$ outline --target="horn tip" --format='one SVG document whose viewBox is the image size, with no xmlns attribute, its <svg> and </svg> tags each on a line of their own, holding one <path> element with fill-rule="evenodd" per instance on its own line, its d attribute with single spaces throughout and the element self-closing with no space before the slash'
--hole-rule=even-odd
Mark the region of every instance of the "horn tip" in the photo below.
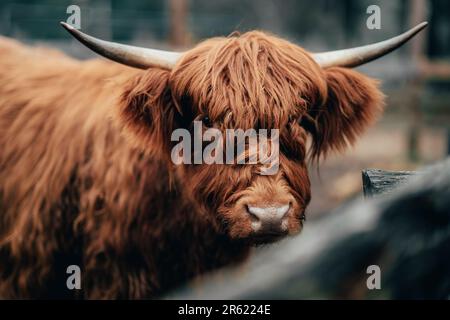
<svg viewBox="0 0 450 320">
<path fill-rule="evenodd" d="M 422 29 L 426 28 L 429 24 L 429 22 L 427 21 L 425 21 L 417 25 L 417 28 L 422 30 Z"/>
<path fill-rule="evenodd" d="M 61 21 L 60 24 L 60 25 L 66 29 L 66 30 L 71 31 L 75 30 L 75 28 L 74 28 L 69 24 L 65 22 Z"/>
</svg>

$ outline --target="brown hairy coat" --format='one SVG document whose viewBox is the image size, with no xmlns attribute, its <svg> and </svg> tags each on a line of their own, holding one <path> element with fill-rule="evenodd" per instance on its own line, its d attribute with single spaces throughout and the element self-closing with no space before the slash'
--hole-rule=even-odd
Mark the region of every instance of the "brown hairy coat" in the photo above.
<svg viewBox="0 0 450 320">
<path fill-rule="evenodd" d="M 249 32 L 242 35 L 207 40 L 188 52 L 172 71 L 153 68 L 141 71 L 98 60 L 80 62 L 48 49 L 28 48 L 8 39 L 0 39 L 0 297 L 148 298 L 158 296 L 194 277 L 213 269 L 244 260 L 251 246 L 249 220 L 239 214 L 243 201 L 263 201 L 270 196 L 295 203 L 289 225 L 289 235 L 299 232 L 302 225 L 299 217 L 309 203 L 310 190 L 306 164 L 306 142 L 308 135 L 312 137 L 311 157 L 318 158 L 331 150 L 342 150 L 370 124 L 381 110 L 382 96 L 374 81 L 354 71 L 339 68 L 321 69 L 304 50 L 284 40 L 259 32 Z M 209 117 L 215 128 L 280 128 L 280 170 L 276 176 L 258 177 L 257 166 L 217 165 L 186 165 L 175 167 L 170 161 L 170 135 L 175 128 L 190 128 L 192 120 Z M 66 287 L 66 267 L 72 264 L 82 266 L 82 291 L 69 291 Z"/>
</svg>

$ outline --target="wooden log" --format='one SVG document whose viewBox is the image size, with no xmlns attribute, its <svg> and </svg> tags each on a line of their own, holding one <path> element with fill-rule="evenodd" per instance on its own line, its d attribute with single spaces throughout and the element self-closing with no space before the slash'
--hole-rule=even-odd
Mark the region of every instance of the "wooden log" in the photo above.
<svg viewBox="0 0 450 320">
<path fill-rule="evenodd" d="M 397 188 L 401 185 L 406 183 L 410 178 L 417 175 L 417 172 L 409 171 L 388 171 L 376 169 L 368 169 L 362 171 L 363 191 L 365 197 L 372 197 L 376 195 L 383 194 L 388 194 L 393 192 Z"/>
</svg>

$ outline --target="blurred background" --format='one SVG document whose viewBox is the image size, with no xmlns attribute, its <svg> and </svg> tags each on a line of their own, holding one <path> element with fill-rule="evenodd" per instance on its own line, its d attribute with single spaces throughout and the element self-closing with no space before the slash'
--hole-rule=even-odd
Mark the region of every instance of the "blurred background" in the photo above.
<svg viewBox="0 0 450 320">
<path fill-rule="evenodd" d="M 81 27 L 83 31 L 104 39 L 148 47 L 181 49 L 188 48 L 204 38 L 215 36 L 225 36 L 236 30 L 243 32 L 254 29 L 265 30 L 285 38 L 311 51 L 332 50 L 379 41 L 398 34 L 423 21 L 430 21 L 429 27 L 409 44 L 389 56 L 363 67 L 359 70 L 382 81 L 383 90 L 387 96 L 387 107 L 383 118 L 363 136 L 355 146 L 342 155 L 332 155 L 321 163 L 319 171 L 315 166 L 311 168 L 313 198 L 308 215 L 313 218 L 317 217 L 347 200 L 362 196 L 361 170 L 370 167 L 395 170 L 409 170 L 444 158 L 450 153 L 450 2 L 446 0 L 319 0 L 312 1 L 300 0 L 106 0 L 23 0 L 19 1 L 1 0 L 0 5 L 0 35 L 14 38 L 26 43 L 44 45 L 58 48 L 70 55 L 82 59 L 94 57 L 92 53 L 70 37 L 59 25 L 58 21 L 66 21 L 72 13 L 65 12 L 70 5 L 77 5 L 81 10 Z M 366 11 L 370 5 L 378 5 L 381 10 L 381 29 L 369 30 L 365 24 L 370 15 Z"/>
</svg>

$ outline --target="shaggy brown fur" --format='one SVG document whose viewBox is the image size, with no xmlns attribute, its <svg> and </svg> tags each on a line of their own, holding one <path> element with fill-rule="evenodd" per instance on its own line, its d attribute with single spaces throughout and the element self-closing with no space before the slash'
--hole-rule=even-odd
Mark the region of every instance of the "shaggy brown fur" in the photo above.
<svg viewBox="0 0 450 320">
<path fill-rule="evenodd" d="M 0 298 L 22 297 L 146 298 L 158 296 L 187 280 L 213 269 L 244 260 L 252 244 L 251 221 L 244 208 L 250 203 L 290 203 L 289 235 L 301 230 L 301 217 L 310 199 L 310 188 L 306 165 L 306 141 L 309 134 L 312 138 L 312 156 L 317 158 L 333 149 L 340 150 L 353 141 L 372 122 L 381 109 L 382 97 L 374 81 L 354 71 L 337 68 L 322 70 L 304 50 L 284 40 L 259 32 L 249 32 L 242 35 L 207 40 L 188 52 L 172 71 L 152 68 L 143 72 L 100 60 L 79 62 L 47 49 L 27 48 L 11 40 L 0 38 Z M 170 135 L 175 128 L 191 128 L 192 120 L 211 118 L 211 126 L 218 128 L 280 128 L 280 170 L 275 176 L 259 176 L 257 165 L 172 165 L 170 158 Z M 66 289 L 66 267 L 71 264 L 80 264 L 83 276 L 82 290 L 73 292 Z"/>
</svg>

